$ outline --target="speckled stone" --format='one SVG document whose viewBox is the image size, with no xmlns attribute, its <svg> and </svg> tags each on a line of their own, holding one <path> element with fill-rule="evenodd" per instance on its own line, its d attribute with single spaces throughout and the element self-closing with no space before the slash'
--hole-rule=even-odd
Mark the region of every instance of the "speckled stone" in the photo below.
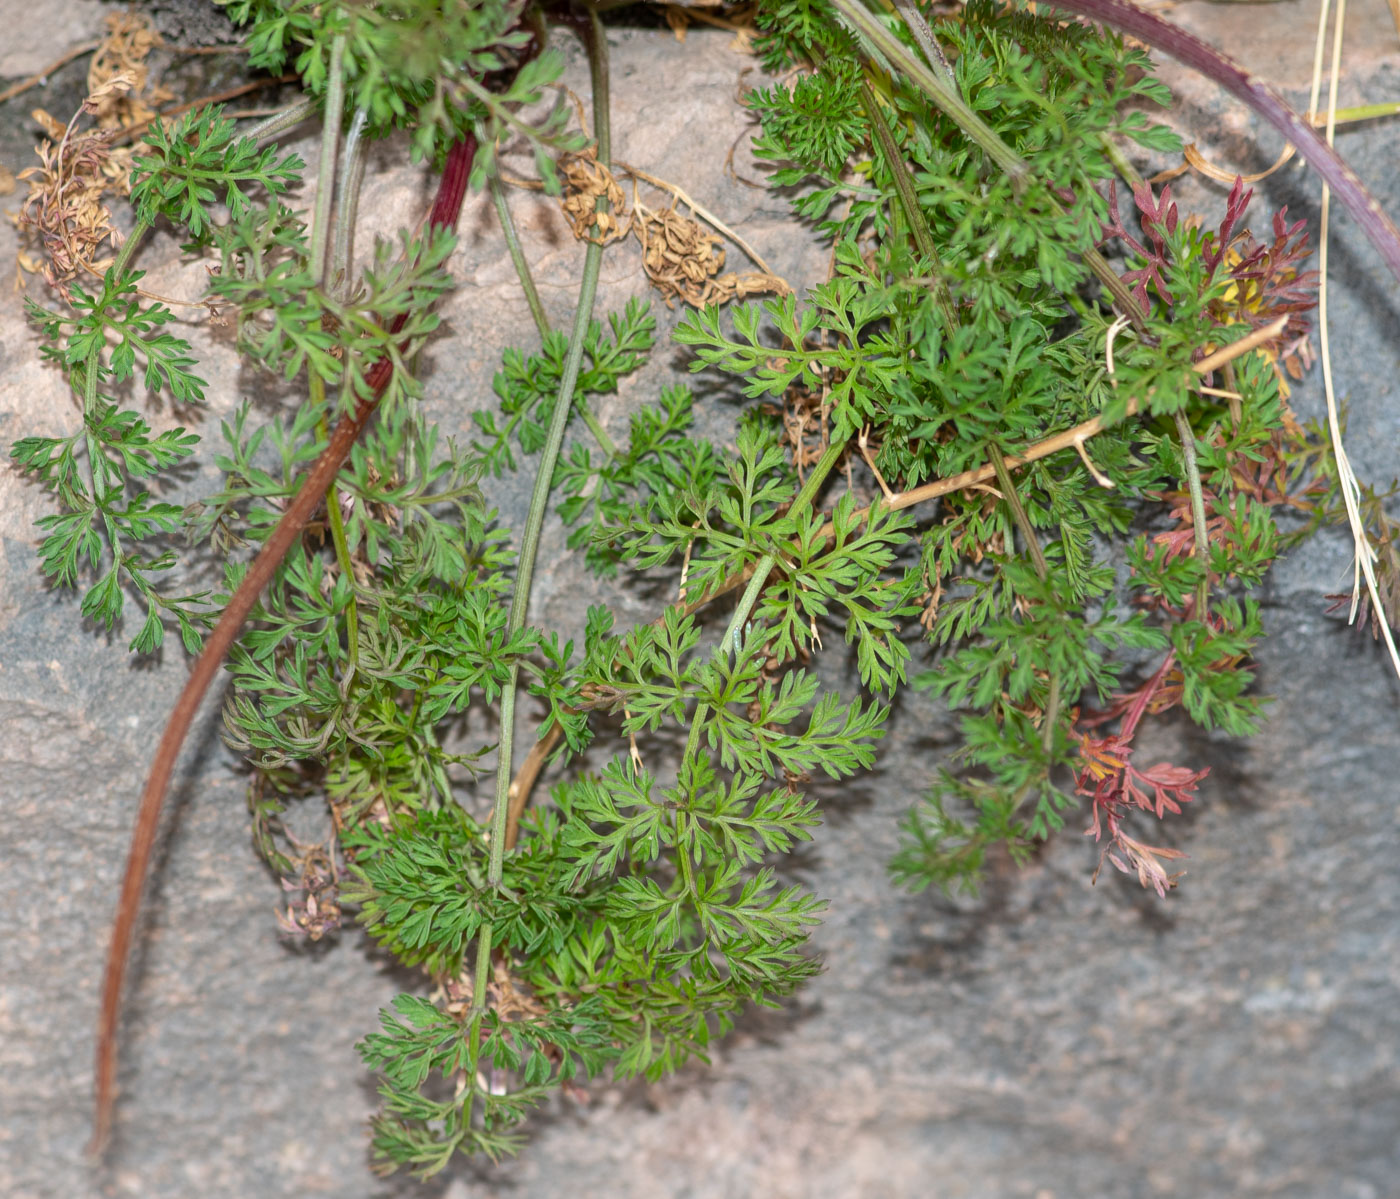
<svg viewBox="0 0 1400 1199">
<path fill-rule="evenodd" d="M 1265 732 L 1248 743 L 1206 736 L 1174 724 L 1152 730 L 1152 748 L 1213 767 L 1198 801 L 1162 835 L 1190 854 L 1183 888 L 1164 902 L 1110 871 L 1091 886 L 1096 850 L 1071 827 L 1024 871 L 996 871 L 978 901 L 901 895 L 884 875 L 897 820 L 955 742 L 945 713 L 913 694 L 902 700 L 878 771 L 845 785 L 818 787 L 827 823 L 792 869 L 832 905 L 815 939 L 827 969 L 784 1010 L 746 1019 L 703 1068 L 656 1086 L 592 1087 L 589 1104 L 551 1107 L 522 1158 L 496 1168 L 460 1166 L 428 1186 L 369 1175 L 362 1128 L 376 1096 L 351 1047 L 396 991 L 419 985 L 351 934 L 311 953 L 279 941 L 273 918 L 279 892 L 250 849 L 241 778 L 221 742 L 213 703 L 185 755 L 162 842 L 128 1000 L 116 1144 L 105 1167 L 85 1163 L 96 994 L 134 803 L 159 726 L 186 669 L 178 654 L 135 665 L 123 644 L 80 630 L 76 602 L 42 586 L 31 542 L 44 497 L 12 471 L 0 471 L 0 1194 L 15 1199 L 436 1196 L 889 1199 L 1241 1199 L 1380 1199 L 1393 1194 L 1400 1160 L 1400 997 L 1396 689 L 1381 656 L 1324 614 L 1324 594 L 1350 585 L 1346 539 L 1326 534 L 1281 566 L 1263 592 L 1270 635 L 1259 656 L 1259 688 L 1276 697 Z M 674 181 L 737 226 L 791 280 L 817 279 L 826 258 L 788 219 L 784 202 L 730 180 L 719 168 L 737 139 L 739 173 L 758 176 L 742 145 L 747 119 L 734 99 L 751 64 L 724 33 L 692 29 L 683 45 L 661 32 L 612 34 L 617 156 Z M 444 333 L 428 351 L 428 405 L 440 423 L 459 430 L 489 395 L 499 347 L 533 337 L 489 203 L 469 198 Z M 1396 470 L 1397 288 L 1344 220 L 1333 253 L 1334 359 L 1358 471 L 1384 481 Z M 76 417 L 57 374 L 41 367 L 8 284 L 0 297 L 0 440 L 71 427 Z M 1293 87 L 1304 83 L 1281 30 L 1306 41 L 1315 15 L 1293 2 L 1265 6 L 1179 5 L 1174 14 Z M 583 254 L 548 201 L 517 191 L 511 198 L 553 320 L 567 321 Z M 1278 147 L 1205 86 L 1183 83 L 1187 114 L 1209 153 L 1258 170 Z M 430 185 L 393 145 L 372 157 L 363 212 L 382 234 L 425 211 Z M 576 628 L 584 597 L 607 595 L 562 555 L 559 529 L 548 530 L 533 618 Z M 205 434 L 243 397 L 271 395 L 217 328 L 195 330 L 213 384 Z M 1400 208 L 1400 135 L 1377 124 L 1340 141 L 1382 200 Z M 1348 86 L 1369 100 L 1393 93 L 1395 35 L 1379 16 Z M 195 294 L 202 267 L 181 262 L 174 239 L 157 235 L 140 257 L 154 291 Z M 601 411 L 613 429 L 686 363 L 666 348 Z M 645 292 L 634 245 L 608 251 L 600 313 Z M 1260 186 L 1264 203 L 1316 220 L 1316 181 L 1292 169 Z M 711 381 L 703 417 L 719 437 L 732 425 L 739 397 Z M 491 493 L 508 522 L 518 519 L 529 483 L 519 479 Z M 63 36 L 88 37 L 102 10 L 77 3 Z M 1225 189 L 1182 183 L 1175 190 L 1215 212 Z M 0 222 L 0 280 L 13 277 L 14 233 Z M 623 597 L 621 620 L 651 615 L 651 599 Z M 1319 410 L 1316 378 L 1295 393 L 1304 414 Z M 573 51 L 569 78 L 582 92 L 586 74 Z M 186 483 L 193 494 L 213 481 L 208 470 Z"/>
</svg>

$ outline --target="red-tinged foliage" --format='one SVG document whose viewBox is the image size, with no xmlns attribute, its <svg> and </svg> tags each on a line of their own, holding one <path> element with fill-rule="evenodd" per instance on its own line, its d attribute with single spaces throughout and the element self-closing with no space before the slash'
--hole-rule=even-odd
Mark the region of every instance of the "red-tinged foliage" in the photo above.
<svg viewBox="0 0 1400 1199">
<path fill-rule="evenodd" d="M 1176 526 L 1153 537 L 1153 547 L 1160 547 L 1166 562 L 1193 552 L 1195 543 L 1194 519 L 1189 495 L 1184 492 L 1171 492 L 1153 495 L 1149 498 L 1170 504 L 1169 515 Z M 1203 488 L 1204 507 L 1207 513 L 1206 534 L 1209 544 L 1224 545 L 1229 525 L 1228 517 L 1217 511 L 1218 497 L 1209 488 Z"/>
<path fill-rule="evenodd" d="M 1276 432 L 1271 444 L 1265 448 L 1258 459 L 1240 456 L 1232 463 L 1231 474 L 1236 489 L 1258 502 L 1272 506 L 1286 506 L 1302 511 L 1312 511 L 1314 505 L 1310 497 L 1325 495 L 1328 489 L 1326 481 L 1317 477 L 1295 491 L 1289 492 L 1290 472 L 1284 455 L 1288 449 L 1281 434 Z"/>
<path fill-rule="evenodd" d="M 1186 856 L 1178 850 L 1145 844 L 1131 836 L 1125 829 L 1125 820 L 1134 808 L 1150 812 L 1160 820 L 1169 812 L 1179 815 L 1183 805 L 1193 799 L 1198 785 L 1209 774 L 1209 768 L 1194 770 L 1161 762 L 1141 770 L 1132 763 L 1135 736 L 1143 716 L 1150 711 L 1162 711 L 1180 701 L 1180 686 L 1172 684 L 1175 655 L 1173 651 L 1143 687 L 1115 697 L 1107 710 L 1087 715 L 1076 722 L 1082 766 L 1076 773 L 1076 792 L 1092 799 L 1092 821 L 1086 832 L 1098 842 L 1108 835 L 1102 855 L 1124 873 L 1136 872 L 1140 882 L 1164 895 L 1179 876 L 1169 874 L 1162 862 Z M 1122 715 L 1119 732 L 1097 737 L 1084 730 L 1106 723 Z"/>
<path fill-rule="evenodd" d="M 1144 260 L 1145 266 L 1122 273 L 1123 281 L 1132 286 L 1132 293 L 1142 310 L 1149 310 L 1148 291 L 1149 284 L 1169 307 L 1175 302 L 1161 274 L 1168 264 L 1168 247 L 1162 231 L 1174 232 L 1178 223 L 1177 206 L 1170 201 L 1170 186 L 1164 187 L 1160 201 L 1155 199 L 1150 186 L 1141 183 L 1133 189 L 1134 201 L 1138 208 L 1141 228 L 1151 245 L 1150 249 L 1131 235 L 1124 227 L 1118 210 L 1116 180 L 1109 184 L 1108 205 L 1111 222 L 1102 227 L 1101 242 L 1117 238 Z"/>
<path fill-rule="evenodd" d="M 1238 175 L 1226 200 L 1226 214 L 1217 231 L 1205 236 L 1202 259 L 1212 276 L 1229 249 L 1235 227 L 1253 197 L 1253 189 L 1244 190 L 1242 178 Z"/>
<path fill-rule="evenodd" d="M 1286 207 L 1273 215 L 1273 242 L 1266 244 L 1257 243 L 1248 229 L 1236 231 L 1253 195 L 1238 175 L 1226 201 L 1226 212 L 1218 228 L 1201 236 L 1201 260 L 1207 269 L 1207 282 L 1213 282 L 1221 271 L 1231 280 L 1222 297 L 1210 305 L 1211 316 L 1222 325 L 1245 324 L 1258 329 L 1285 315 L 1288 324 L 1270 351 L 1292 378 L 1299 378 L 1312 359 L 1306 314 L 1314 305 L 1318 274 L 1303 267 L 1311 251 L 1303 220 L 1288 224 Z M 1147 183 L 1134 186 L 1133 197 L 1145 243 L 1128 232 L 1119 213 L 1116 182 L 1110 182 L 1107 200 L 1110 221 L 1102 227 L 1101 242 L 1117 238 L 1145 264 L 1122 275 L 1142 308 L 1147 310 L 1149 289 L 1157 294 L 1169 309 L 1175 302 L 1163 278 L 1170 258 L 1168 236 L 1177 230 L 1180 215 L 1167 185 L 1158 198 Z"/>
<path fill-rule="evenodd" d="M 1297 380 L 1312 361 L 1307 313 L 1316 305 L 1317 271 L 1303 269 L 1312 249 L 1302 220 L 1288 224 L 1286 207 L 1275 213 L 1272 222 L 1274 238 L 1270 244 L 1257 243 L 1246 229 L 1230 244 L 1229 236 L 1252 193 L 1243 191 L 1238 177 L 1219 234 L 1210 235 L 1210 246 L 1204 260 L 1214 269 L 1222 263 L 1233 284 L 1222 299 L 1212 304 L 1211 313 L 1221 324 L 1246 324 L 1257 329 L 1285 315 L 1289 319 L 1272 352 L 1290 377 Z"/>
<path fill-rule="evenodd" d="M 1209 767 L 1196 771 L 1164 763 L 1160 763 L 1141 772 L 1130 765 L 1125 769 L 1124 784 L 1128 797 L 1144 810 L 1154 810 L 1158 819 L 1162 819 L 1166 810 L 1181 815 L 1181 804 L 1193 799 L 1197 784 L 1209 773 Z M 1152 791 L 1151 799 L 1141 785 L 1151 786 Z"/>
</svg>

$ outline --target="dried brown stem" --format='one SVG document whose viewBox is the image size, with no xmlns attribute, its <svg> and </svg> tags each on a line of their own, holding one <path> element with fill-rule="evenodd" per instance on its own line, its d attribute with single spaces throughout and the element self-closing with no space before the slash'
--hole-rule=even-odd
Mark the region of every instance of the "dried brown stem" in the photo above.
<svg viewBox="0 0 1400 1199">
<path fill-rule="evenodd" d="M 19 81 L 0 92 L 0 103 L 4 103 L 32 87 L 44 82 L 51 74 L 75 59 L 98 49 L 103 44 L 100 40 L 83 44 L 68 52 L 36 74 Z"/>
<path fill-rule="evenodd" d="M 200 106 L 220 103 L 252 92 L 300 79 L 293 73 L 258 80 L 161 110 L 159 118 L 176 116 Z M 147 125 L 137 125 L 122 131 L 113 138 L 111 145 L 119 146 L 135 140 L 146 132 Z"/>
</svg>

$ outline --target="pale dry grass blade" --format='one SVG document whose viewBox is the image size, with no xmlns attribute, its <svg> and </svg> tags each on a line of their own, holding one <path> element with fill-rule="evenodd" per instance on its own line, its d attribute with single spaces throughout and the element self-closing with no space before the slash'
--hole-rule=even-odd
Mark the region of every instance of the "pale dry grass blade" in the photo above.
<svg viewBox="0 0 1400 1199">
<path fill-rule="evenodd" d="M 1390 614 L 1386 612 L 1374 571 L 1376 552 L 1367 537 L 1359 506 L 1361 489 L 1344 447 L 1332 373 L 1328 324 L 1328 283 L 1330 188 L 1324 181 L 1322 186 L 1319 243 L 1319 273 L 1318 316 L 1320 351 L 1329 430 L 1340 488 L 1354 544 L 1353 585 L 1349 622 L 1354 624 L 1359 610 L 1362 576 L 1397 676 L 1400 677 L 1400 657 L 1391 629 Z M 1337 0 L 1332 47 L 1326 130 L 1325 135 L 1329 146 L 1334 139 L 1342 44 L 1347 0 Z M 1326 28 L 1331 0 L 1323 0 L 1318 26 L 1310 104 L 1310 115 L 1316 111 L 1320 88 Z"/>
</svg>

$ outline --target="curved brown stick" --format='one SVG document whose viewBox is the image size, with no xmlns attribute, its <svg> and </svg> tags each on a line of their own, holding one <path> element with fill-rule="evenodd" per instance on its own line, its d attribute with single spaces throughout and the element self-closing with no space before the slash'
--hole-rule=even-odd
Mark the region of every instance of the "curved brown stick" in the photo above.
<svg viewBox="0 0 1400 1199">
<path fill-rule="evenodd" d="M 507 850 L 514 847 L 518 838 L 519 822 L 541 771 L 562 736 L 562 727 L 556 722 L 545 736 L 534 743 L 511 785 L 505 843 Z M 988 464 L 881 499 L 881 506 L 890 512 L 905 509 L 933 499 L 992 481 L 996 473 L 993 465 Z M 1093 418 L 1036 442 L 1019 455 L 1007 455 L 1004 461 L 1008 469 L 1018 468 L 1077 445 L 1107 428 L 1101 417 Z M 1278 319 L 1192 364 L 1192 369 L 1202 377 L 1281 335 L 1287 317 Z M 729 578 L 698 599 L 676 605 L 685 616 L 746 584 L 754 570 L 750 567 Z M 829 521 L 818 531 L 817 538 L 823 542 L 834 534 L 835 526 Z M 1130 399 L 1124 416 L 1136 415 L 1138 401 Z M 852 521 L 869 515 L 869 506 L 853 512 Z M 650 623 L 662 626 L 665 613 Z"/>
<path fill-rule="evenodd" d="M 304 477 L 296 493 L 222 613 L 177 700 L 156 751 L 138 811 L 112 931 L 103 986 L 97 1036 L 94 1134 L 89 1152 L 100 1154 L 109 1136 L 115 1097 L 117 1038 L 123 985 L 164 799 L 179 754 L 203 698 L 264 588 L 324 497 L 374 411 L 393 373 L 392 362 L 382 358 L 368 373 L 369 397 L 359 401 L 354 414 L 339 421 L 326 447 Z M 429 221 L 432 228 L 454 228 L 457 222 L 476 149 L 475 137 L 468 135 L 450 150 Z M 407 317 L 400 315 L 391 325 L 391 333 L 400 332 Z"/>
</svg>

